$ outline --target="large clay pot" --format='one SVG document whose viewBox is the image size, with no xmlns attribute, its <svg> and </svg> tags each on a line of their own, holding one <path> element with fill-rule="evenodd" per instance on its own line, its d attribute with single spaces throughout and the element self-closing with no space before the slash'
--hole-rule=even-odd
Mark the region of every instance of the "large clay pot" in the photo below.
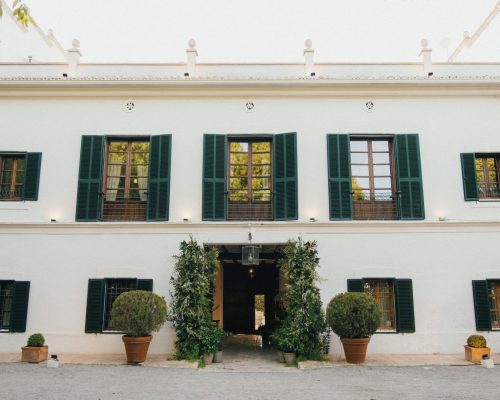
<svg viewBox="0 0 500 400">
<path fill-rule="evenodd" d="M 277 350 L 277 357 L 279 362 L 281 363 L 285 363 L 285 360 L 283 351 L 279 350 Z"/>
<path fill-rule="evenodd" d="M 284 358 L 287 365 L 293 365 L 293 364 L 295 360 L 296 355 L 295 353 L 291 353 L 283 352 Z"/>
<path fill-rule="evenodd" d="M 38 363 L 47 360 L 48 356 L 48 346 L 45 346 L 39 347 L 22 347 L 22 355 L 21 362 Z"/>
<path fill-rule="evenodd" d="M 203 354 L 204 365 L 208 365 L 212 364 L 214 357 L 214 353 Z"/>
<path fill-rule="evenodd" d="M 467 345 L 464 345 L 465 353 L 465 359 L 473 363 L 480 364 L 482 359 L 483 359 L 483 356 L 487 356 L 487 358 L 490 358 L 490 354 L 491 350 L 487 347 L 483 348 L 473 348 Z"/>
<path fill-rule="evenodd" d="M 223 351 L 221 350 L 214 353 L 213 362 L 216 363 L 222 363 Z"/>
<path fill-rule="evenodd" d="M 124 343 L 127 357 L 127 362 L 136 364 L 144 362 L 146 359 L 149 345 L 152 340 L 152 336 L 151 335 L 143 337 L 132 337 L 125 335 L 121 337 Z"/>
<path fill-rule="evenodd" d="M 360 364 L 365 362 L 367 347 L 370 340 L 370 337 L 366 338 L 357 338 L 355 339 L 341 338 L 347 362 L 355 364 Z"/>
</svg>

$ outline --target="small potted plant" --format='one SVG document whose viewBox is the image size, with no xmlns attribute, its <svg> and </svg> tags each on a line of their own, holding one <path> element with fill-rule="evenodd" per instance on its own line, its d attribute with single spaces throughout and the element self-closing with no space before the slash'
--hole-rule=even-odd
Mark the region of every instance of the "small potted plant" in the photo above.
<svg viewBox="0 0 500 400">
<path fill-rule="evenodd" d="M 284 362 L 288 365 L 292 365 L 295 361 L 296 355 L 296 350 L 299 346 L 297 336 L 293 332 L 293 331 L 286 326 L 283 326 L 277 329 L 273 335 L 273 341 L 278 350 L 278 359 L 281 363 L 281 354 L 279 354 L 281 350 Z"/>
<path fill-rule="evenodd" d="M 226 332 L 222 329 L 221 328 L 217 328 L 218 338 L 218 347 L 214 354 L 213 361 L 215 363 L 221 363 L 222 361 L 223 355 L 223 351 L 224 339 L 232 334 L 230 332 Z"/>
<path fill-rule="evenodd" d="M 380 307 L 372 297 L 364 293 L 341 293 L 333 298 L 328 305 L 326 315 L 326 319 L 333 332 L 339 336 L 342 342 L 347 362 L 359 364 L 364 362 L 366 357 L 367 347 L 371 337 L 375 333 L 379 326 L 381 319 L 381 312 Z"/>
<path fill-rule="evenodd" d="M 167 307 L 165 299 L 149 291 L 136 290 L 123 293 L 113 302 L 111 315 L 114 326 L 119 330 L 126 333 L 122 337 L 125 347 L 127 358 L 127 362 L 135 364 L 144 362 L 146 360 L 148 348 L 152 338 L 151 333 L 159 330 L 165 322 L 167 318 Z"/>
<path fill-rule="evenodd" d="M 205 365 L 211 365 L 214 359 L 214 353 L 218 351 L 220 344 L 220 339 L 221 335 L 220 332 L 220 328 L 211 326 L 207 326 L 201 330 L 200 345 L 201 354 L 203 354 L 203 360 Z"/>
<path fill-rule="evenodd" d="M 484 356 L 490 359 L 490 349 L 487 345 L 486 339 L 481 335 L 470 335 L 467 340 L 467 345 L 464 345 L 465 353 L 465 359 L 470 362 L 480 364 Z"/>
<path fill-rule="evenodd" d="M 22 347 L 22 355 L 21 362 L 38 363 L 47 360 L 48 356 L 48 346 L 44 345 L 45 341 L 44 336 L 40 333 L 36 333 L 31 335 L 28 339 L 26 346 Z"/>
</svg>

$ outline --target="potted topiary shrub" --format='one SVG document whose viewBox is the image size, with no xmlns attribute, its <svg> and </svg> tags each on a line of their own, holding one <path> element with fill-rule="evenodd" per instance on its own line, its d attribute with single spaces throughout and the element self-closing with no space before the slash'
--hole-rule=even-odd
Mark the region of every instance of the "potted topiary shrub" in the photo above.
<svg viewBox="0 0 500 400">
<path fill-rule="evenodd" d="M 381 318 L 381 311 L 379 306 L 372 297 L 364 293 L 341 293 L 333 298 L 328 305 L 327 310 L 326 319 L 333 332 L 339 336 L 342 342 L 347 363 L 362 363 L 365 361 L 367 348 L 371 335 L 376 332 L 379 326 Z"/>
<path fill-rule="evenodd" d="M 286 326 L 283 326 L 277 329 L 273 335 L 273 341 L 278 350 L 282 352 L 284 361 L 287 365 L 291 365 L 295 362 L 296 354 L 297 350 L 301 344 L 299 343 L 298 336 L 290 329 Z M 281 356 L 278 352 L 278 358 L 281 362 Z"/>
<path fill-rule="evenodd" d="M 487 345 L 486 339 L 481 335 L 470 335 L 467 340 L 467 345 L 464 345 L 465 353 L 465 359 L 473 363 L 480 364 L 484 356 L 490 359 L 490 349 Z"/>
<path fill-rule="evenodd" d="M 126 333 L 122 338 L 125 346 L 128 363 L 141 363 L 145 361 L 150 343 L 152 339 L 151 333 L 159 330 L 165 322 L 167 318 L 167 307 L 165 299 L 151 292 L 147 291 L 136 290 L 123 293 L 113 302 L 111 315 L 113 324 L 117 329 Z"/>
<path fill-rule="evenodd" d="M 48 346 L 44 345 L 45 341 L 44 336 L 40 333 L 36 333 L 31 335 L 28 339 L 26 346 L 22 347 L 22 355 L 21 362 L 38 363 L 47 360 L 48 356 Z"/>
<path fill-rule="evenodd" d="M 218 351 L 220 344 L 221 337 L 220 328 L 211 326 L 207 326 L 202 329 L 200 339 L 200 343 L 201 351 L 205 365 L 209 365 L 212 364 L 214 357 L 214 353 Z"/>
</svg>

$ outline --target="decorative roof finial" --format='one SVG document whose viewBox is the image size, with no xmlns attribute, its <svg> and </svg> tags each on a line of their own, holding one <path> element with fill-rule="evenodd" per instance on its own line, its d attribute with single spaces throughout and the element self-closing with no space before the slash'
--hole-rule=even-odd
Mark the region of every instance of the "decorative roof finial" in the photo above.
<svg viewBox="0 0 500 400">
<path fill-rule="evenodd" d="M 312 48 L 312 40 L 310 39 L 306 39 L 304 45 L 306 50 L 311 50 Z"/>
<path fill-rule="evenodd" d="M 191 38 L 188 42 L 188 46 L 190 50 L 196 50 L 196 43 L 195 39 Z"/>
<path fill-rule="evenodd" d="M 74 40 L 73 38 L 72 45 L 73 46 L 72 50 L 77 51 L 79 51 L 80 44 L 79 40 L 75 38 Z"/>
</svg>

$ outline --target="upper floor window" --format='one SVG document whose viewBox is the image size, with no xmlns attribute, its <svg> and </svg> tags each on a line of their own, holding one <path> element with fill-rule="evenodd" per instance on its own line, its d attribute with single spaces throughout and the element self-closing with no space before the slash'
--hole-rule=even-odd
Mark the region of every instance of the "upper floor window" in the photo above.
<svg viewBox="0 0 500 400">
<path fill-rule="evenodd" d="M 397 204 L 395 196 L 395 183 L 393 180 L 393 151 L 392 140 L 385 138 L 357 138 L 353 137 L 350 141 L 351 175 L 353 214 L 353 219 L 368 220 L 390 220 L 397 219 Z"/>
<path fill-rule="evenodd" d="M 39 178 L 41 162 L 41 153 L 0 153 L 0 200 L 37 200 L 38 196 Z"/>
<path fill-rule="evenodd" d="M 297 163 L 297 144 L 296 133 L 252 136 L 248 135 L 231 135 L 205 134 L 203 145 L 202 219 L 210 221 L 239 220 L 294 220 L 298 218 Z"/>
<path fill-rule="evenodd" d="M 327 143 L 329 199 L 330 220 L 391 220 L 395 219 L 408 220 L 415 220 L 424 219 L 425 214 L 422 177 L 421 175 L 419 138 L 418 134 L 375 135 L 366 136 L 342 134 L 327 134 Z"/>
<path fill-rule="evenodd" d="M 131 140 L 110 140 L 107 144 L 106 175 L 104 181 L 104 198 L 102 216 L 102 220 L 116 220 L 139 221 L 146 219 L 148 177 L 149 155 L 149 141 Z"/>
<path fill-rule="evenodd" d="M 96 136 L 82 136 L 76 215 L 76 221 L 167 221 L 169 217 L 171 140 L 171 135 L 157 135 L 149 137 L 136 137 L 132 138 Z"/>
<path fill-rule="evenodd" d="M 272 219 L 272 176 L 271 153 L 271 140 L 246 140 L 236 139 L 229 141 L 229 164 L 228 166 L 229 174 L 228 178 L 229 182 L 228 219 L 233 220 L 242 220 L 249 219 L 268 220 Z"/>
</svg>

